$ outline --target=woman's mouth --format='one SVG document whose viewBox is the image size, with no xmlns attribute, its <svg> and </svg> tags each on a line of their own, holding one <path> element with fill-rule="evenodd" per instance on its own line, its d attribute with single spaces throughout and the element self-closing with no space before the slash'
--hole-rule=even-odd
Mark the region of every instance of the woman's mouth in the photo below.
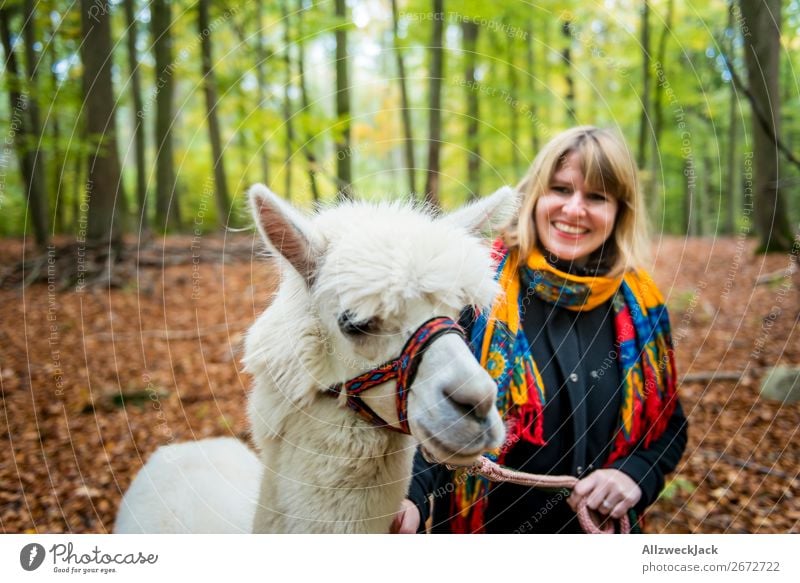
<svg viewBox="0 0 800 583">
<path fill-rule="evenodd" d="M 589 229 L 558 221 L 552 223 L 554 228 L 560 235 L 572 238 L 576 238 L 584 235 L 588 233 Z"/>
</svg>

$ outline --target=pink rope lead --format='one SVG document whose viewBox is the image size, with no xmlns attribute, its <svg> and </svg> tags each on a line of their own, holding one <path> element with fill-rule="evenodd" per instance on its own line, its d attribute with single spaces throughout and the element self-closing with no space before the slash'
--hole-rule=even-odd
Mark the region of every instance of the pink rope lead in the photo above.
<svg viewBox="0 0 800 583">
<path fill-rule="evenodd" d="M 551 488 L 566 488 L 571 490 L 578 483 L 578 478 L 569 475 L 559 476 L 554 476 L 531 474 L 505 468 L 493 462 L 483 455 L 473 465 L 466 469 L 470 474 L 482 476 L 494 482 L 508 482 L 530 487 Z M 585 500 L 578 507 L 577 515 L 580 526 L 587 534 L 614 534 L 616 521 L 607 521 L 606 525 L 602 528 L 595 522 Z M 626 514 L 618 522 L 618 532 L 627 535 L 630 531 L 630 521 Z M 456 469 L 449 465 L 450 469 Z"/>
</svg>

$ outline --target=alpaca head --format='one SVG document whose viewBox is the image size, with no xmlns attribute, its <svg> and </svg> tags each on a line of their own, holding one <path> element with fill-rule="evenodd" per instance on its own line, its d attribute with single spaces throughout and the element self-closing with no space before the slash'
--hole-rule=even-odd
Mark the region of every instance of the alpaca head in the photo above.
<svg viewBox="0 0 800 583">
<path fill-rule="evenodd" d="M 290 382 L 288 398 L 297 402 L 313 398 L 333 384 L 343 382 L 398 356 L 408 338 L 425 322 L 436 315 L 456 320 L 464 306 L 488 307 L 500 289 L 494 279 L 489 247 L 480 237 L 480 230 L 506 222 L 517 211 L 517 194 L 509 187 L 447 216 L 435 218 L 430 213 L 407 204 L 350 202 L 323 211 L 310 218 L 262 186 L 254 185 L 249 194 L 254 219 L 270 252 L 280 259 L 283 267 L 282 284 L 290 290 L 288 304 L 307 321 L 300 359 L 314 383 Z M 505 431 L 496 407 L 496 385 L 474 358 L 465 342 L 458 335 L 446 334 L 436 339 L 425 351 L 408 397 L 408 421 L 411 432 L 435 460 L 466 465 L 483 452 L 501 445 Z M 393 380 L 367 392 L 363 397 L 372 409 L 391 425 L 398 421 L 393 395 Z M 245 361 L 255 373 L 259 338 L 252 333 Z"/>
</svg>

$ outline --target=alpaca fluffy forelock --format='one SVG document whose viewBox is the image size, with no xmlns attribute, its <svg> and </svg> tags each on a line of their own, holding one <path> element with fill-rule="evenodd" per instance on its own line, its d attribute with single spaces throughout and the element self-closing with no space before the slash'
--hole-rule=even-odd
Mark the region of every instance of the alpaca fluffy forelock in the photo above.
<svg viewBox="0 0 800 583">
<path fill-rule="evenodd" d="M 460 228 L 434 218 L 406 204 L 396 203 L 353 203 L 337 207 L 320 215 L 316 222 L 329 245 L 318 274 L 318 284 L 314 289 L 314 301 L 322 307 L 332 300 L 363 318 L 378 317 L 387 321 L 400 317 L 408 312 L 409 304 L 418 300 L 433 301 L 441 309 L 449 313 L 460 310 L 468 305 L 487 306 L 494 298 L 498 290 L 491 274 L 489 250 L 485 243 Z"/>
</svg>

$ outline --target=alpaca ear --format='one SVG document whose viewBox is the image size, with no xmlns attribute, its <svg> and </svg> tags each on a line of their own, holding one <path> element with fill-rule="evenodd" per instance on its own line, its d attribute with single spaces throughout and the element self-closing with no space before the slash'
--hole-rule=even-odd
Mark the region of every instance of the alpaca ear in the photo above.
<svg viewBox="0 0 800 583">
<path fill-rule="evenodd" d="M 262 237 L 271 251 L 284 257 L 310 285 L 313 279 L 319 253 L 316 233 L 313 226 L 307 217 L 262 184 L 255 184 L 249 190 L 250 207 L 256 224 Z"/>
<path fill-rule="evenodd" d="M 488 196 L 451 213 L 442 219 L 455 225 L 462 227 L 471 232 L 478 235 L 487 230 L 495 230 L 508 224 L 518 211 L 521 197 L 516 190 L 508 186 L 504 186 Z"/>
</svg>

